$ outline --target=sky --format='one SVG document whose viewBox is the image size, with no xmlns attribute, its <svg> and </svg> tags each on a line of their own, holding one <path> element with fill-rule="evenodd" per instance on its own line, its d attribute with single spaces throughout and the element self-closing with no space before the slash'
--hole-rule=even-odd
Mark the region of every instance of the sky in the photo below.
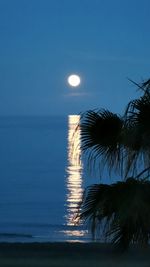
<svg viewBox="0 0 150 267">
<path fill-rule="evenodd" d="M 76 114 L 90 109 L 101 108 L 106 108 L 114 112 L 122 113 L 129 100 L 138 97 L 139 93 L 136 88 L 128 79 L 129 78 L 137 82 L 150 78 L 150 36 L 149 32 L 150 22 L 149 9 L 150 11 L 150 0 L 0 0 L 0 115 L 59 115 Z M 73 73 L 80 75 L 82 81 L 80 86 L 74 89 L 67 84 L 67 79 L 68 75 Z"/>
</svg>

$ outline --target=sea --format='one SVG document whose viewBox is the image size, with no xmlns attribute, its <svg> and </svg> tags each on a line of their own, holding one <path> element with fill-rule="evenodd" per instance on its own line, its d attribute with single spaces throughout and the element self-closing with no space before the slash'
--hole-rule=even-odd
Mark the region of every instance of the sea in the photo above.
<svg viewBox="0 0 150 267">
<path fill-rule="evenodd" d="M 84 165 L 81 159 L 80 138 L 80 131 L 77 126 L 81 116 L 74 114 L 65 116 L 20 116 L 0 117 L 0 242 L 88 242 L 92 241 L 90 232 L 87 225 L 77 223 L 77 217 L 79 210 L 79 204 L 81 200 L 84 188 L 94 181 L 89 178 L 84 177 Z"/>
</svg>

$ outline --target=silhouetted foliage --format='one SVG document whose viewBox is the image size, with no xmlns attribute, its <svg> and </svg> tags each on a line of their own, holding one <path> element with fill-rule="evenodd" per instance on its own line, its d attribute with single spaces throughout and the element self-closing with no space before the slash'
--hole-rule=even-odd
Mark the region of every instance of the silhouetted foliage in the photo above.
<svg viewBox="0 0 150 267">
<path fill-rule="evenodd" d="M 78 215 L 80 220 L 90 222 L 93 235 L 95 238 L 101 234 L 106 238 L 126 249 L 130 244 L 135 243 L 144 245 L 148 244 L 150 236 L 150 183 L 148 179 L 150 175 L 150 79 L 140 84 L 136 84 L 141 91 L 142 96 L 137 99 L 130 101 L 123 116 L 118 115 L 104 109 L 85 112 L 81 117 L 80 125 L 81 135 L 81 146 L 82 152 L 86 155 L 88 163 L 92 169 L 98 164 L 107 167 L 111 175 L 117 172 L 122 181 L 110 185 L 101 183 L 92 185 L 85 190 L 81 206 L 81 211 Z M 99 171 L 102 172 L 102 167 Z"/>
</svg>

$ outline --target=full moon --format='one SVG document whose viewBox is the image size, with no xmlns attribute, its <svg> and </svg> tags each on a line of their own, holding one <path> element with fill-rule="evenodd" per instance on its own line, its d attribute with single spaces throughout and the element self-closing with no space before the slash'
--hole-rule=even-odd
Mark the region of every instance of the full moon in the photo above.
<svg viewBox="0 0 150 267">
<path fill-rule="evenodd" d="M 75 87 L 79 86 L 81 82 L 80 76 L 76 75 L 77 74 L 73 74 L 69 76 L 67 80 L 70 86 Z"/>
</svg>

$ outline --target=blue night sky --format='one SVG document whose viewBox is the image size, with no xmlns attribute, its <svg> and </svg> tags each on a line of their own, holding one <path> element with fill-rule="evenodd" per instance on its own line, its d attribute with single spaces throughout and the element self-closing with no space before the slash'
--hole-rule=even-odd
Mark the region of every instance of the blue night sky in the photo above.
<svg viewBox="0 0 150 267">
<path fill-rule="evenodd" d="M 128 81 L 127 77 L 139 82 L 146 78 L 150 78 L 150 36 L 149 32 L 150 22 L 150 0 L 0 0 L 0 115 L 32 115 L 75 114 L 90 109 L 104 107 L 116 112 L 121 112 L 128 101 L 137 96 L 136 88 Z M 67 85 L 67 76 L 72 73 L 76 73 L 81 76 L 82 82 L 78 88 L 73 89 Z"/>
</svg>

